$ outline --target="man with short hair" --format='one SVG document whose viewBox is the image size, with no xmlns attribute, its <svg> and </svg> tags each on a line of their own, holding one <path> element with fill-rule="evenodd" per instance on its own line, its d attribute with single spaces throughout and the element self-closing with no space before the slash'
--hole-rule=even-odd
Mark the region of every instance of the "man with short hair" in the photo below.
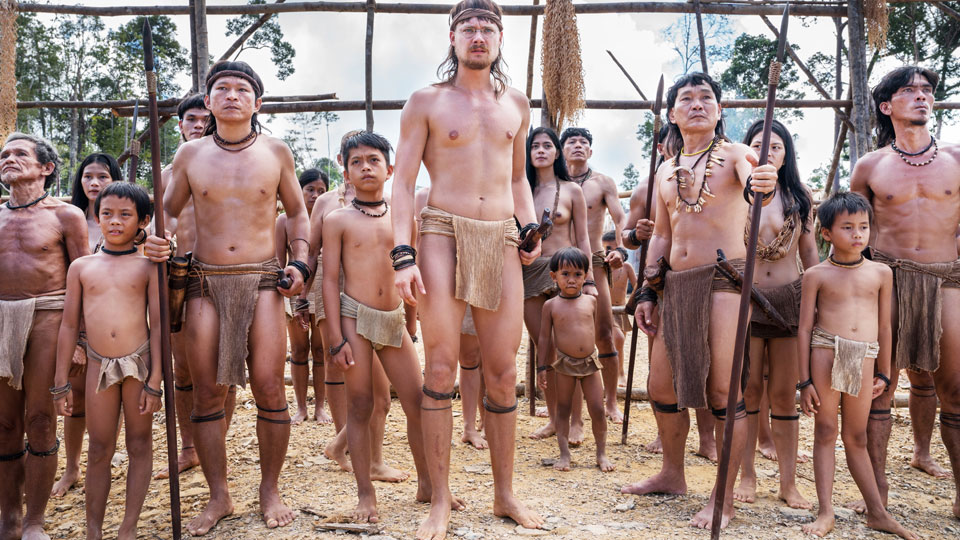
<svg viewBox="0 0 960 540">
<path fill-rule="evenodd" d="M 734 412 L 726 410 L 738 319 L 729 315 L 738 311 L 740 298 L 738 289 L 715 272 L 717 249 L 722 249 L 734 264 L 743 267 L 746 251 L 743 238 L 750 202 L 762 193 L 765 201 L 772 200 L 778 173 L 773 165 L 756 166 L 757 157 L 748 146 L 726 141 L 723 134 L 720 85 L 704 73 L 691 73 L 680 78 L 667 92 L 667 115 L 675 140 L 674 157 L 658 169 L 656 187 L 656 219 L 644 273 L 645 280 L 635 318 L 640 329 L 653 338 L 649 390 L 663 446 L 662 470 L 647 480 L 622 487 L 622 492 L 636 494 L 662 493 L 685 494 L 684 447 L 690 423 L 685 409 L 710 406 L 721 427 L 724 421 L 734 421 L 730 470 L 737 471 L 746 433 L 745 407 L 741 398 Z M 721 526 L 725 526 L 734 515 L 732 491 L 737 474 L 731 474 L 722 488 L 726 490 Z M 706 507 L 693 517 L 691 525 L 710 529 L 716 497 L 715 488 Z M 663 256 L 669 267 L 660 268 L 657 261 Z"/>
<path fill-rule="evenodd" d="M 494 515 L 509 517 L 527 529 L 540 527 L 544 520 L 515 497 L 512 486 L 516 423 L 516 356 L 522 333 L 522 263 L 529 264 L 540 254 L 539 242 L 528 252 L 517 249 L 521 238 L 514 216 L 523 224 L 523 235 L 536 228 L 533 201 L 525 175 L 525 141 L 530 115 L 528 99 L 520 92 L 507 86 L 501 52 L 503 29 L 501 8 L 490 0 L 462 0 L 451 9 L 448 57 L 441 66 L 443 81 L 413 93 L 403 109 L 393 188 L 394 267 L 401 298 L 418 306 L 426 356 L 423 407 L 423 430 L 432 490 L 430 513 L 415 535 L 421 540 L 438 540 L 446 537 L 451 507 L 462 508 L 462 503 L 451 495 L 448 482 L 452 431 L 451 406 L 459 354 L 459 336 L 466 307 L 470 305 L 484 363 L 486 426 L 494 478 Z M 426 206 L 421 213 L 420 253 L 408 244 L 412 233 L 415 183 L 421 163 L 425 164 L 432 185 Z"/>
<path fill-rule="evenodd" d="M 564 130 L 560 139 L 562 149 L 571 179 L 581 186 L 587 206 L 587 221 L 595 283 L 585 282 L 586 293 L 595 292 L 598 299 L 597 326 L 596 337 L 599 356 L 603 365 L 602 374 L 606 416 L 615 422 L 622 423 L 623 417 L 617 406 L 617 391 L 619 363 L 618 354 L 614 338 L 610 270 L 618 268 L 626 261 L 626 252 L 620 244 L 625 215 L 619 201 L 618 187 L 612 178 L 591 169 L 587 161 L 592 157 L 593 136 L 586 128 L 571 127 Z M 615 229 L 615 240 L 618 248 L 606 253 L 601 239 L 604 232 L 604 221 L 607 211 L 611 216 Z"/>
<path fill-rule="evenodd" d="M 941 435 L 951 461 L 957 492 L 952 511 L 960 519 L 960 264 L 956 235 L 960 221 L 960 146 L 939 142 L 932 136 L 927 125 L 932 114 L 935 89 L 940 78 L 935 72 L 916 66 L 904 66 L 889 72 L 873 90 L 878 122 L 878 149 L 859 159 L 851 175 L 851 190 L 866 196 L 873 206 L 878 232 L 871 242 L 873 258 L 894 268 L 895 295 L 892 313 L 894 333 L 894 366 L 889 389 L 872 403 L 868 428 L 868 448 L 883 502 L 887 501 L 888 486 L 885 475 L 886 455 L 891 427 L 890 407 L 900 369 L 906 369 L 911 383 L 911 415 L 918 424 L 914 426 L 915 439 L 914 466 L 927 469 L 933 462 L 929 455 L 926 426 L 932 426 L 936 408 L 935 393 L 940 399 Z M 917 407 L 915 395 L 924 403 Z M 852 506 L 862 510 L 862 501 Z"/>
<path fill-rule="evenodd" d="M 173 161 L 173 178 L 163 201 L 172 216 L 177 217 L 192 196 L 195 207 L 196 239 L 186 290 L 185 333 L 188 360 L 193 382 L 193 411 L 191 415 L 198 456 L 211 493 L 207 507 L 186 526 L 191 535 L 204 535 L 234 509 L 226 481 L 225 402 L 229 386 L 246 384 L 245 364 L 249 365 L 249 376 L 256 405 L 261 477 L 258 500 L 267 528 L 286 526 L 295 515 L 282 501 L 277 487 L 291 430 L 283 382 L 285 349 L 282 295 L 291 297 L 299 293 L 310 274 L 306 259 L 308 248 L 309 224 L 290 149 L 280 140 L 260 134 L 256 114 L 262 103 L 263 83 L 247 63 L 226 61 L 214 64 L 206 78 L 205 104 L 212 113 L 204 133 L 212 135 L 182 144 Z M 286 211 L 292 262 L 282 270 L 276 258 L 274 227 L 278 195 Z M 165 261 L 171 254 L 166 240 L 151 235 L 146 252 L 155 262 Z M 290 288 L 280 288 L 279 276 L 290 281 Z"/>
<path fill-rule="evenodd" d="M 55 148 L 48 140 L 22 133 L 13 133 L 7 138 L 0 154 L 0 180 L 10 187 L 10 198 L 0 209 L 0 318 L 0 479 L 0 538 L 49 539 L 43 532 L 44 514 L 56 473 L 59 441 L 56 436 L 56 419 L 51 392 L 56 361 L 56 349 L 66 287 L 67 268 L 72 261 L 89 253 L 86 219 L 78 208 L 48 196 L 46 191 L 58 178 L 60 160 Z M 22 507 L 25 498 L 26 514 Z"/>
</svg>

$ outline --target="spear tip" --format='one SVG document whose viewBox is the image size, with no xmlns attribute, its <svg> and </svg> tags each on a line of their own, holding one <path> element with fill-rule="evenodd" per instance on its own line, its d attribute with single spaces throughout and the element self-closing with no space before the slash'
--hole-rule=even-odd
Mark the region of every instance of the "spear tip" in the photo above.
<svg viewBox="0 0 960 540">
<path fill-rule="evenodd" d="M 788 0 L 785 5 L 780 27 L 779 34 L 780 39 L 778 44 L 777 57 L 778 61 L 782 63 L 785 57 L 785 49 L 787 41 L 786 38 L 788 27 L 790 4 Z"/>
<path fill-rule="evenodd" d="M 147 17 L 144 17 L 144 20 L 142 30 L 144 54 L 144 65 L 146 71 L 153 71 L 154 67 L 154 62 L 152 46 L 152 31 Z"/>
</svg>

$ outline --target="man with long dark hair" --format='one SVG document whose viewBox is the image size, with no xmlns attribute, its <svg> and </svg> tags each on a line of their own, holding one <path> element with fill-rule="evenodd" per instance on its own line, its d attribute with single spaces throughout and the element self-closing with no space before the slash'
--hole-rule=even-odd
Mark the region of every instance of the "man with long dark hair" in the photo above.
<svg viewBox="0 0 960 540">
<path fill-rule="evenodd" d="M 528 100 L 520 91 L 508 87 L 501 68 L 502 14 L 500 7 L 490 0 L 462 0 L 450 11 L 449 54 L 441 68 L 441 82 L 413 93 L 403 109 L 393 188 L 394 212 L 392 218 L 396 248 L 392 251 L 397 286 L 404 301 L 418 305 L 426 357 L 423 409 L 423 427 L 431 485 L 431 511 L 416 533 L 419 539 L 435 540 L 445 538 L 451 507 L 463 507 L 451 494 L 448 483 L 452 422 L 451 409 L 458 358 L 459 335 L 466 305 L 470 304 L 484 363 L 486 426 L 494 478 L 494 514 L 511 518 L 526 528 L 539 527 L 544 521 L 515 497 L 512 485 L 516 422 L 516 356 L 522 332 L 522 290 L 521 263 L 533 262 L 540 252 L 539 242 L 530 253 L 516 249 L 522 236 L 536 227 L 532 197 L 525 176 L 525 141 L 530 115 Z M 423 211 L 419 256 L 409 243 L 412 232 L 415 182 L 422 161 L 431 179 L 430 197 Z M 524 225 L 519 234 L 513 215 Z"/>
<path fill-rule="evenodd" d="M 716 249 L 722 249 L 734 264 L 743 266 L 746 253 L 743 236 L 752 197 L 762 195 L 768 203 L 776 189 L 777 171 L 772 165 L 756 166 L 757 156 L 745 145 L 724 141 L 721 126 L 720 87 L 707 74 L 695 73 L 681 77 L 667 92 L 667 114 L 672 130 L 677 133 L 676 156 L 659 167 L 656 191 L 657 218 L 649 247 L 644 286 L 636 313 L 638 327 L 653 338 L 649 384 L 649 391 L 662 441 L 663 461 L 661 472 L 644 481 L 622 487 L 622 492 L 636 494 L 663 493 L 686 493 L 683 456 L 690 421 L 685 409 L 710 406 L 720 425 L 725 421 L 734 421 L 730 470 L 737 471 L 746 434 L 745 409 L 742 399 L 734 411 L 726 410 L 737 322 L 739 291 L 715 272 Z M 706 507 L 693 517 L 691 525 L 710 529 L 716 497 L 715 489 Z M 724 487 L 726 495 L 721 526 L 734 516 L 732 491 L 736 475 L 731 473 Z M 663 276 L 657 261 L 662 257 L 670 264 Z"/>
<path fill-rule="evenodd" d="M 900 369 L 906 369 L 911 385 L 911 414 L 914 424 L 915 449 L 912 465 L 935 475 L 940 470 L 929 454 L 930 434 L 936 411 L 936 397 L 940 399 L 941 436 L 950 458 L 957 491 L 952 512 L 960 518 L 960 264 L 956 236 L 960 215 L 960 146 L 937 141 L 926 127 L 933 111 L 934 91 L 940 79 L 935 72 L 916 66 L 904 66 L 889 72 L 873 90 L 878 122 L 878 149 L 859 159 L 851 175 L 851 190 L 865 195 L 873 206 L 878 231 L 871 241 L 873 258 L 894 268 L 895 300 L 892 316 L 895 335 L 894 366 L 889 388 L 872 403 L 868 431 L 868 448 L 884 504 L 887 500 L 888 485 L 885 474 L 886 456 L 891 427 L 890 407 Z M 862 511 L 862 502 L 852 505 Z"/>
<path fill-rule="evenodd" d="M 294 519 L 294 512 L 282 502 L 277 485 L 289 441 L 290 423 L 283 383 L 285 348 L 282 296 L 291 297 L 299 293 L 310 273 L 305 262 L 308 250 L 309 224 L 290 149 L 281 140 L 259 134 L 256 112 L 262 104 L 263 85 L 258 75 L 245 62 L 217 62 L 206 77 L 205 104 L 212 114 L 205 130 L 210 136 L 182 144 L 173 161 L 173 177 L 164 202 L 172 217 L 177 217 L 192 196 L 195 207 L 196 241 L 186 291 L 185 325 L 188 361 L 193 383 L 193 410 L 190 417 L 199 459 L 211 492 L 207 507 L 186 526 L 191 534 L 203 535 L 234 510 L 226 481 L 225 406 L 229 385 L 246 385 L 245 364 L 249 365 L 249 377 L 256 404 L 261 476 L 259 499 L 264 521 L 269 528 L 287 525 Z M 277 196 L 286 210 L 292 262 L 282 269 L 276 259 L 274 228 Z M 146 254 L 158 263 L 172 255 L 166 240 L 152 235 L 148 240 Z M 281 289 L 278 284 L 278 271 L 292 282 L 290 289 Z"/>
</svg>

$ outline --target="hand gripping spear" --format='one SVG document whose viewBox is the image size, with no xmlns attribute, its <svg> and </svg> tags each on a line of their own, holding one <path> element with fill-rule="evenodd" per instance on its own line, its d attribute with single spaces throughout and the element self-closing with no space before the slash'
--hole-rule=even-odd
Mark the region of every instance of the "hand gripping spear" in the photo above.
<svg viewBox="0 0 960 540">
<path fill-rule="evenodd" d="M 741 294 L 736 338 L 726 410 L 728 414 L 724 425 L 723 440 L 715 489 L 716 494 L 711 527 L 711 540 L 717 540 L 719 537 L 730 463 L 732 439 L 734 430 L 736 405 L 739 400 L 741 387 L 741 376 L 749 322 L 748 317 L 755 266 L 757 244 L 762 204 L 762 197 L 755 194 L 751 210 L 750 229 L 746 248 L 747 252 Z M 782 19 L 776 58 L 771 61 L 769 68 L 768 91 L 760 152 L 758 158 L 758 165 L 767 164 L 776 94 L 780 72 L 785 53 L 790 3 L 786 3 Z M 735 476 L 737 471 L 732 472 Z"/>
<path fill-rule="evenodd" d="M 174 540 L 179 540 L 181 536 L 181 514 L 179 489 L 178 462 L 175 407 L 174 402 L 172 363 L 171 358 L 167 267 L 165 263 L 159 263 L 157 267 L 159 283 L 160 321 L 162 336 L 161 345 L 162 366 L 165 391 L 164 400 L 168 457 L 169 483 L 171 502 L 171 520 Z M 157 104 L 157 82 L 154 64 L 152 45 L 152 32 L 148 21 L 145 17 L 142 30 L 143 36 L 144 65 L 148 91 L 152 178 L 154 189 L 154 201 L 155 213 L 154 220 L 155 234 L 161 237 L 165 236 L 163 200 L 164 188 L 161 176 L 158 109 Z"/>
</svg>

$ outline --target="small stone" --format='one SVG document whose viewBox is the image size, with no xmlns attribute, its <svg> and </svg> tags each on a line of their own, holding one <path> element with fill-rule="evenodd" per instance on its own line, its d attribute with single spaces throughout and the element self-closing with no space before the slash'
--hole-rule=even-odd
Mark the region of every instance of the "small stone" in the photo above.
<svg viewBox="0 0 960 540">
<path fill-rule="evenodd" d="M 557 516 L 553 516 L 546 518 L 546 522 L 550 523 L 557 524 L 561 522 L 561 518 Z"/>
<path fill-rule="evenodd" d="M 627 501 L 627 502 L 620 504 L 615 507 L 615 512 L 625 512 L 634 509 L 636 506 L 636 502 L 633 498 Z"/>
<path fill-rule="evenodd" d="M 462 527 L 454 530 L 453 533 L 456 536 L 465 536 L 471 532 L 469 529 Z"/>
<path fill-rule="evenodd" d="M 949 526 L 945 526 L 943 530 L 947 533 L 955 533 L 958 531 L 954 528 Z"/>
<path fill-rule="evenodd" d="M 834 512 L 837 519 L 848 520 L 854 520 L 856 517 L 856 513 L 854 510 L 847 508 L 835 508 Z"/>
<path fill-rule="evenodd" d="M 607 530 L 604 526 L 600 525 L 586 525 L 579 528 L 582 531 L 595 535 L 601 536 L 607 534 Z"/>
<path fill-rule="evenodd" d="M 788 519 L 799 520 L 803 520 L 812 519 L 813 517 L 812 513 L 808 510 L 802 509 L 796 509 L 788 507 L 780 507 L 779 510 L 782 516 Z"/>
<path fill-rule="evenodd" d="M 464 536 L 464 540 L 478 540 L 482 539 L 483 535 L 481 533 L 475 532 L 470 532 Z"/>
<path fill-rule="evenodd" d="M 482 464 L 478 465 L 468 465 L 464 466 L 464 471 L 470 473 L 485 475 L 489 475 L 492 474 L 492 467 L 488 464 Z"/>
<path fill-rule="evenodd" d="M 116 452 L 111 459 L 111 463 L 112 467 L 120 467 L 127 459 L 127 454 L 120 452 Z"/>
<path fill-rule="evenodd" d="M 551 467 L 555 464 L 557 460 L 554 458 L 545 458 L 541 459 L 541 466 L 546 467 Z"/>
<path fill-rule="evenodd" d="M 530 529 L 526 528 L 521 525 L 517 525 L 515 529 L 515 533 L 522 536 L 541 536 L 549 534 L 549 531 L 542 529 Z"/>
</svg>

